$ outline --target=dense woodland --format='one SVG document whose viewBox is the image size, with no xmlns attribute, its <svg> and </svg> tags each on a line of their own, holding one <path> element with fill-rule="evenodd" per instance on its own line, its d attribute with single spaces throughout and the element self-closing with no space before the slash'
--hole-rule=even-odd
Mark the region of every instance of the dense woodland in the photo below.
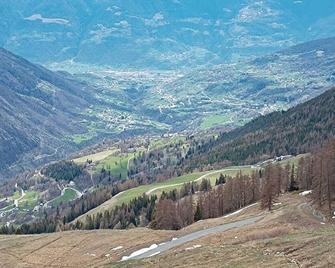
<svg viewBox="0 0 335 268">
<path fill-rule="evenodd" d="M 251 164 L 271 157 L 290 154 L 293 155 L 309 152 L 314 149 L 315 145 L 319 146 L 335 136 L 335 112 L 334 108 L 335 98 L 335 87 L 318 97 L 307 102 L 299 105 L 285 112 L 276 112 L 256 118 L 246 125 L 230 132 L 221 134 L 217 139 L 212 139 L 196 148 L 190 148 L 194 151 L 189 155 L 188 160 L 183 163 L 191 169 L 198 167 L 200 162 L 203 165 L 229 161 L 233 164 Z"/>
<path fill-rule="evenodd" d="M 27 224 L 17 227 L 0 227 L 0 233 L 11 234 L 53 232 L 59 230 L 82 229 L 128 228 L 148 225 L 152 228 L 159 229 L 180 229 L 196 221 L 203 219 L 219 217 L 259 201 L 261 208 L 271 210 L 279 195 L 288 192 L 311 190 L 314 204 L 326 212 L 327 216 L 331 217 L 334 209 L 335 193 L 335 140 L 329 142 L 322 148 L 305 157 L 300 159 L 297 166 L 280 162 L 267 165 L 263 170 L 255 170 L 250 176 L 239 174 L 235 178 L 220 176 L 215 185 L 212 189 L 210 182 L 205 179 L 199 184 L 193 183 L 184 184 L 179 191 L 175 190 L 168 193 L 163 193 L 158 199 L 156 195 L 149 197 L 145 195 L 133 200 L 128 204 L 123 204 L 109 211 L 92 216 L 87 216 L 84 222 L 78 221 L 74 224 L 69 224 L 76 216 L 85 212 L 90 206 L 87 197 L 77 204 L 71 207 L 70 212 L 66 217 L 59 212 L 51 216 L 45 215 L 44 219 L 32 224 Z M 106 188 L 100 192 L 101 196 L 111 196 L 117 193 L 121 189 L 111 188 Z M 91 202 L 98 199 L 99 194 L 93 195 Z M 132 187 L 120 184 L 119 187 Z M 86 201 L 86 208 L 80 209 L 80 205 L 84 207 Z M 99 200 L 94 202 L 103 202 Z"/>
<path fill-rule="evenodd" d="M 41 173 L 51 178 L 53 178 L 57 181 L 63 180 L 67 181 L 71 181 L 75 178 L 83 174 L 84 171 L 82 167 L 76 164 L 72 161 L 62 161 L 51 164 L 42 169 Z"/>
</svg>

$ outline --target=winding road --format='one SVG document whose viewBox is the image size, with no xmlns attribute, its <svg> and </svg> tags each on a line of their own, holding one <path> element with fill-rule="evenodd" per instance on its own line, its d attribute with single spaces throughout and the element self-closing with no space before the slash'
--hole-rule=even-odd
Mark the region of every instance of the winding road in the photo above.
<svg viewBox="0 0 335 268">
<path fill-rule="evenodd" d="M 134 252 L 129 256 L 123 256 L 122 261 L 137 259 L 137 260 L 146 258 L 157 255 L 171 249 L 186 243 L 203 237 L 220 233 L 229 230 L 236 228 L 240 228 L 246 226 L 254 224 L 264 216 L 257 216 L 254 217 L 238 221 L 221 225 L 206 229 L 194 232 L 170 241 L 156 245 L 155 244 L 148 248 L 144 249 Z"/>
<path fill-rule="evenodd" d="M 205 174 L 191 182 L 198 182 L 202 180 L 203 179 L 207 178 L 209 176 L 214 174 L 223 172 L 228 171 L 238 171 L 242 169 L 240 168 L 236 168 L 232 169 L 226 169 L 216 170 Z M 183 185 L 186 183 L 184 182 L 180 183 L 168 185 L 165 185 L 161 186 L 151 189 L 144 194 L 149 195 L 154 192 L 161 189 L 177 186 Z M 249 167 L 253 168 L 252 166 Z"/>
</svg>

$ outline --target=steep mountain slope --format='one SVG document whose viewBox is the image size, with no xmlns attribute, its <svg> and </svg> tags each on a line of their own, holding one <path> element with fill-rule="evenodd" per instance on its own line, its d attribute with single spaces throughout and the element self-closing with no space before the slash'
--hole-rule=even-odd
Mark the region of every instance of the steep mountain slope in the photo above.
<svg viewBox="0 0 335 268">
<path fill-rule="evenodd" d="M 291 154 L 298 154 L 308 152 L 314 148 L 321 145 L 326 141 L 335 136 L 335 87 L 321 95 L 305 103 L 299 105 L 285 112 L 276 112 L 256 118 L 244 126 L 230 132 L 222 134 L 214 141 L 210 141 L 194 149 L 194 153 L 189 155 L 186 166 L 199 166 L 200 163 L 205 166 L 209 163 L 230 161 L 236 164 L 243 163 L 253 163 L 258 160 L 267 159 L 270 157 Z"/>
<path fill-rule="evenodd" d="M 152 1 L 142 0 L 72 1 L 62 0 L 56 1 L 18 0 L 14 1 L 0 1 L 0 45 L 35 62 L 50 62 L 68 60 L 87 63 L 139 68 L 143 67 L 171 69 L 178 67 L 190 67 L 221 63 L 229 60 L 265 54 L 302 42 L 335 35 L 334 20 L 335 3 L 331 0 L 315 1 L 271 0 L 263 1 L 241 0 L 214 0 L 210 1 L 200 0 L 164 0 Z"/>
<path fill-rule="evenodd" d="M 94 101 L 85 90 L 85 85 L 76 82 L 59 74 L 51 72 L 40 66 L 33 65 L 25 60 L 14 55 L 5 50 L 0 48 L 0 152 L 0 174 L 9 174 L 22 169 L 31 162 L 43 162 L 60 156 L 75 147 L 66 138 L 67 135 L 83 132 L 86 129 L 77 122 L 86 118 L 79 113 L 89 105 L 88 100 L 92 103 Z M 11 170 L 7 168 L 17 161 L 21 161 L 19 165 L 13 166 Z"/>
<path fill-rule="evenodd" d="M 89 86 L 85 81 L 81 82 L 66 72 L 53 72 L 19 57 L 0 47 L 0 178 L 13 176 L 18 173 L 41 164 L 65 157 L 68 153 L 98 141 L 106 137 L 112 138 L 127 137 L 144 133 L 160 133 L 170 127 L 153 120 L 141 110 L 134 109 L 133 105 L 136 101 L 122 94 L 114 87 L 107 89 L 96 84 Z M 128 85 L 132 83 L 131 79 L 127 78 L 122 80 Z"/>
</svg>

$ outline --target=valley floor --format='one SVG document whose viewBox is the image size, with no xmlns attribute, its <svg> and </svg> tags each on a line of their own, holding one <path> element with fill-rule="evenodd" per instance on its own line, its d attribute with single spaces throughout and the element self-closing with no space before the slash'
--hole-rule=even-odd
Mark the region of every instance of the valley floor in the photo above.
<svg viewBox="0 0 335 268">
<path fill-rule="evenodd" d="M 160 231 L 141 228 L 126 230 L 73 231 L 39 235 L 15 236 L 0 236 L 0 261 L 1 267 L 335 267 L 335 256 L 332 251 L 335 246 L 335 226 L 329 223 L 323 223 L 321 219 L 314 216 L 310 210 L 307 197 L 303 197 L 296 194 L 288 194 L 280 197 L 272 212 L 261 211 L 258 206 L 253 206 L 232 215 L 198 222 L 179 231 Z M 144 259 L 119 262 L 124 256 L 128 256 L 136 250 L 146 248 L 153 244 L 157 244 L 171 240 L 193 232 L 228 223 L 250 218 L 261 215 L 261 220 L 252 225 L 225 231 L 219 234 L 211 235 L 180 245 L 156 256 Z"/>
</svg>

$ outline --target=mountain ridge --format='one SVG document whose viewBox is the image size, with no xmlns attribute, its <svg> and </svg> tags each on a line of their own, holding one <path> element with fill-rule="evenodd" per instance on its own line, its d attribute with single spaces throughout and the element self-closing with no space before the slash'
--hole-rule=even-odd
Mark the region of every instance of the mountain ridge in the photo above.
<svg viewBox="0 0 335 268">
<path fill-rule="evenodd" d="M 27 156 L 27 152 L 36 151 L 35 158 L 42 154 L 46 155 L 55 153 L 56 149 L 67 144 L 71 149 L 75 147 L 63 139 L 68 134 L 79 132 L 85 129 L 79 125 L 71 123 L 78 114 L 78 108 L 88 105 L 87 101 L 80 96 L 85 87 L 84 85 L 74 81 L 68 80 L 40 66 L 34 65 L 22 58 L 18 57 L 3 49 L 0 49 L 0 69 L 1 73 L 0 84 L 1 96 L 0 100 L 1 104 L 1 137 L 0 141 L 1 145 L 1 163 L 0 170 L 6 173 L 5 169 L 15 162 L 21 159 L 23 164 L 34 160 Z M 18 170 L 23 170 L 19 166 Z"/>
</svg>

